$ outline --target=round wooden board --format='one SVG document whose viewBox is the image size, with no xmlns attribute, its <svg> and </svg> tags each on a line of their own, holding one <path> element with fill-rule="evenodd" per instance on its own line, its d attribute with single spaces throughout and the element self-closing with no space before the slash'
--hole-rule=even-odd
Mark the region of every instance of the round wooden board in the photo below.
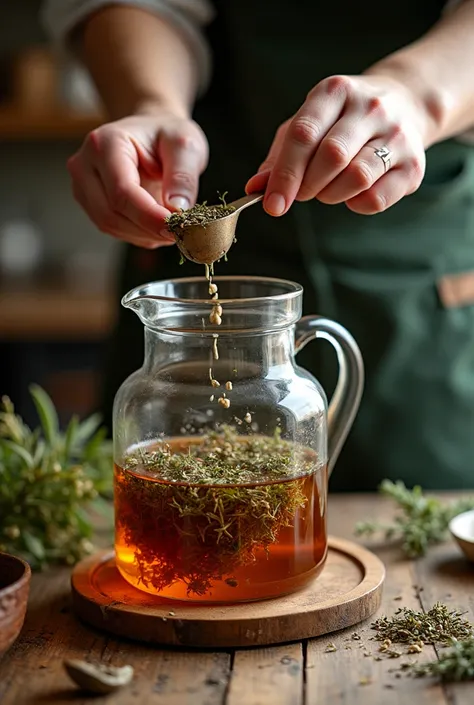
<svg viewBox="0 0 474 705">
<path fill-rule="evenodd" d="M 79 563 L 72 573 L 73 604 L 77 615 L 90 625 L 116 635 L 155 644 L 207 648 L 241 647 L 289 642 L 326 634 L 358 623 L 372 615 L 379 608 L 385 573 L 384 565 L 373 553 L 349 541 L 330 537 L 327 561 L 322 573 L 306 588 L 296 593 L 281 598 L 249 603 L 206 606 L 194 603 L 185 603 L 154 597 L 131 586 L 120 575 L 115 565 L 113 553 L 105 550 Z"/>
</svg>

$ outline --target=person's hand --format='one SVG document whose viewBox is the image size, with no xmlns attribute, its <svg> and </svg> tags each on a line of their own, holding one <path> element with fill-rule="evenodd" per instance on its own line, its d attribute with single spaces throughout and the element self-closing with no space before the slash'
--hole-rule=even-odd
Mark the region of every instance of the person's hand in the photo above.
<svg viewBox="0 0 474 705">
<path fill-rule="evenodd" d="M 265 191 L 264 208 L 270 215 L 279 216 L 287 212 L 294 200 L 305 201 L 315 198 L 326 204 L 345 203 L 352 211 L 363 214 L 373 214 L 383 211 L 418 188 L 424 175 L 425 165 L 424 139 L 428 118 L 415 96 L 399 81 L 383 75 L 365 75 L 361 76 L 333 76 L 322 81 L 312 89 L 299 111 L 279 128 L 267 157 L 256 175 L 251 178 L 246 187 L 247 192 Z M 374 151 L 385 146 L 391 153 L 389 165 Z"/>
<path fill-rule="evenodd" d="M 208 145 L 203 132 L 195 122 L 162 110 L 152 114 L 131 116 L 99 127 L 88 135 L 79 151 L 68 162 L 68 169 L 72 178 L 74 196 L 97 227 L 104 232 L 138 246 L 151 249 L 175 243 L 173 235 L 167 230 L 164 220 L 172 210 L 185 209 L 193 205 L 197 196 L 199 176 L 206 167 L 208 156 Z"/>
</svg>

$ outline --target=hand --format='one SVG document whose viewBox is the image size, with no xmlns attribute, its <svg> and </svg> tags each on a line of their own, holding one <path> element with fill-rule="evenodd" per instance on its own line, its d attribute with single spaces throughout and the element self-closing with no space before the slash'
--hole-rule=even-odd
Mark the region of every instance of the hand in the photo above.
<svg viewBox="0 0 474 705">
<path fill-rule="evenodd" d="M 428 118 L 414 96 L 401 82 L 385 75 L 364 75 L 355 77 L 335 76 L 323 80 L 311 90 L 305 102 L 295 116 L 282 125 L 277 132 L 270 150 L 257 175 L 251 178 L 246 187 L 248 193 L 265 190 L 264 208 L 270 215 L 279 216 L 285 213 L 295 200 L 306 201 L 315 198 L 326 204 L 345 203 L 352 211 L 363 214 L 373 214 L 383 211 L 418 188 L 424 175 L 425 165 L 424 139 Z M 375 149 L 386 146 L 391 152 L 391 166 L 387 171 L 382 159 L 375 154 Z"/>
<path fill-rule="evenodd" d="M 87 136 L 81 148 L 68 162 L 68 169 L 72 178 L 74 197 L 101 231 L 138 246 L 153 249 L 163 245 L 175 244 L 174 236 L 167 230 L 164 220 L 172 210 L 185 209 L 194 204 L 197 196 L 199 176 L 207 165 L 208 147 L 204 134 L 196 123 L 163 110 L 159 110 L 151 114 L 131 116 L 99 127 Z"/>
</svg>

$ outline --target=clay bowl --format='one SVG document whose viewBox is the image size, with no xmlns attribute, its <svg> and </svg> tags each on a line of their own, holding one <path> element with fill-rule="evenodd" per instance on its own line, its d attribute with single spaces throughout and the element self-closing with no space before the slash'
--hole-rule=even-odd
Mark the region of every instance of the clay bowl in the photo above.
<svg viewBox="0 0 474 705">
<path fill-rule="evenodd" d="M 474 562 L 474 510 L 471 510 L 458 515 L 451 520 L 449 526 L 451 534 L 465 555 L 469 560 Z"/>
<path fill-rule="evenodd" d="M 5 553 L 0 553 L 0 657 L 4 654 L 17 638 L 22 628 L 26 612 L 31 576 L 31 571 L 29 565 L 21 559 Z"/>
</svg>

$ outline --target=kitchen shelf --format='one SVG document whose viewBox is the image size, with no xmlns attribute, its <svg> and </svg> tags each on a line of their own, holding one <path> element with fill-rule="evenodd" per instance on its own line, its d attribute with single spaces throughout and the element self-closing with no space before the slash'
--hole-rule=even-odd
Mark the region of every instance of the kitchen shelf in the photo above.
<svg viewBox="0 0 474 705">
<path fill-rule="evenodd" d="M 101 116 L 83 115 L 61 109 L 51 113 L 29 113 L 14 107 L 0 107 L 0 141 L 13 140 L 54 140 L 81 139 L 90 131 L 99 126 L 105 119 Z"/>
<path fill-rule="evenodd" d="M 114 323 L 116 303 L 112 292 L 105 291 L 89 292 L 68 287 L 45 283 L 40 285 L 27 285 L 15 287 L 0 286 L 0 341 L 78 341 L 102 341 L 107 337 Z"/>
</svg>

